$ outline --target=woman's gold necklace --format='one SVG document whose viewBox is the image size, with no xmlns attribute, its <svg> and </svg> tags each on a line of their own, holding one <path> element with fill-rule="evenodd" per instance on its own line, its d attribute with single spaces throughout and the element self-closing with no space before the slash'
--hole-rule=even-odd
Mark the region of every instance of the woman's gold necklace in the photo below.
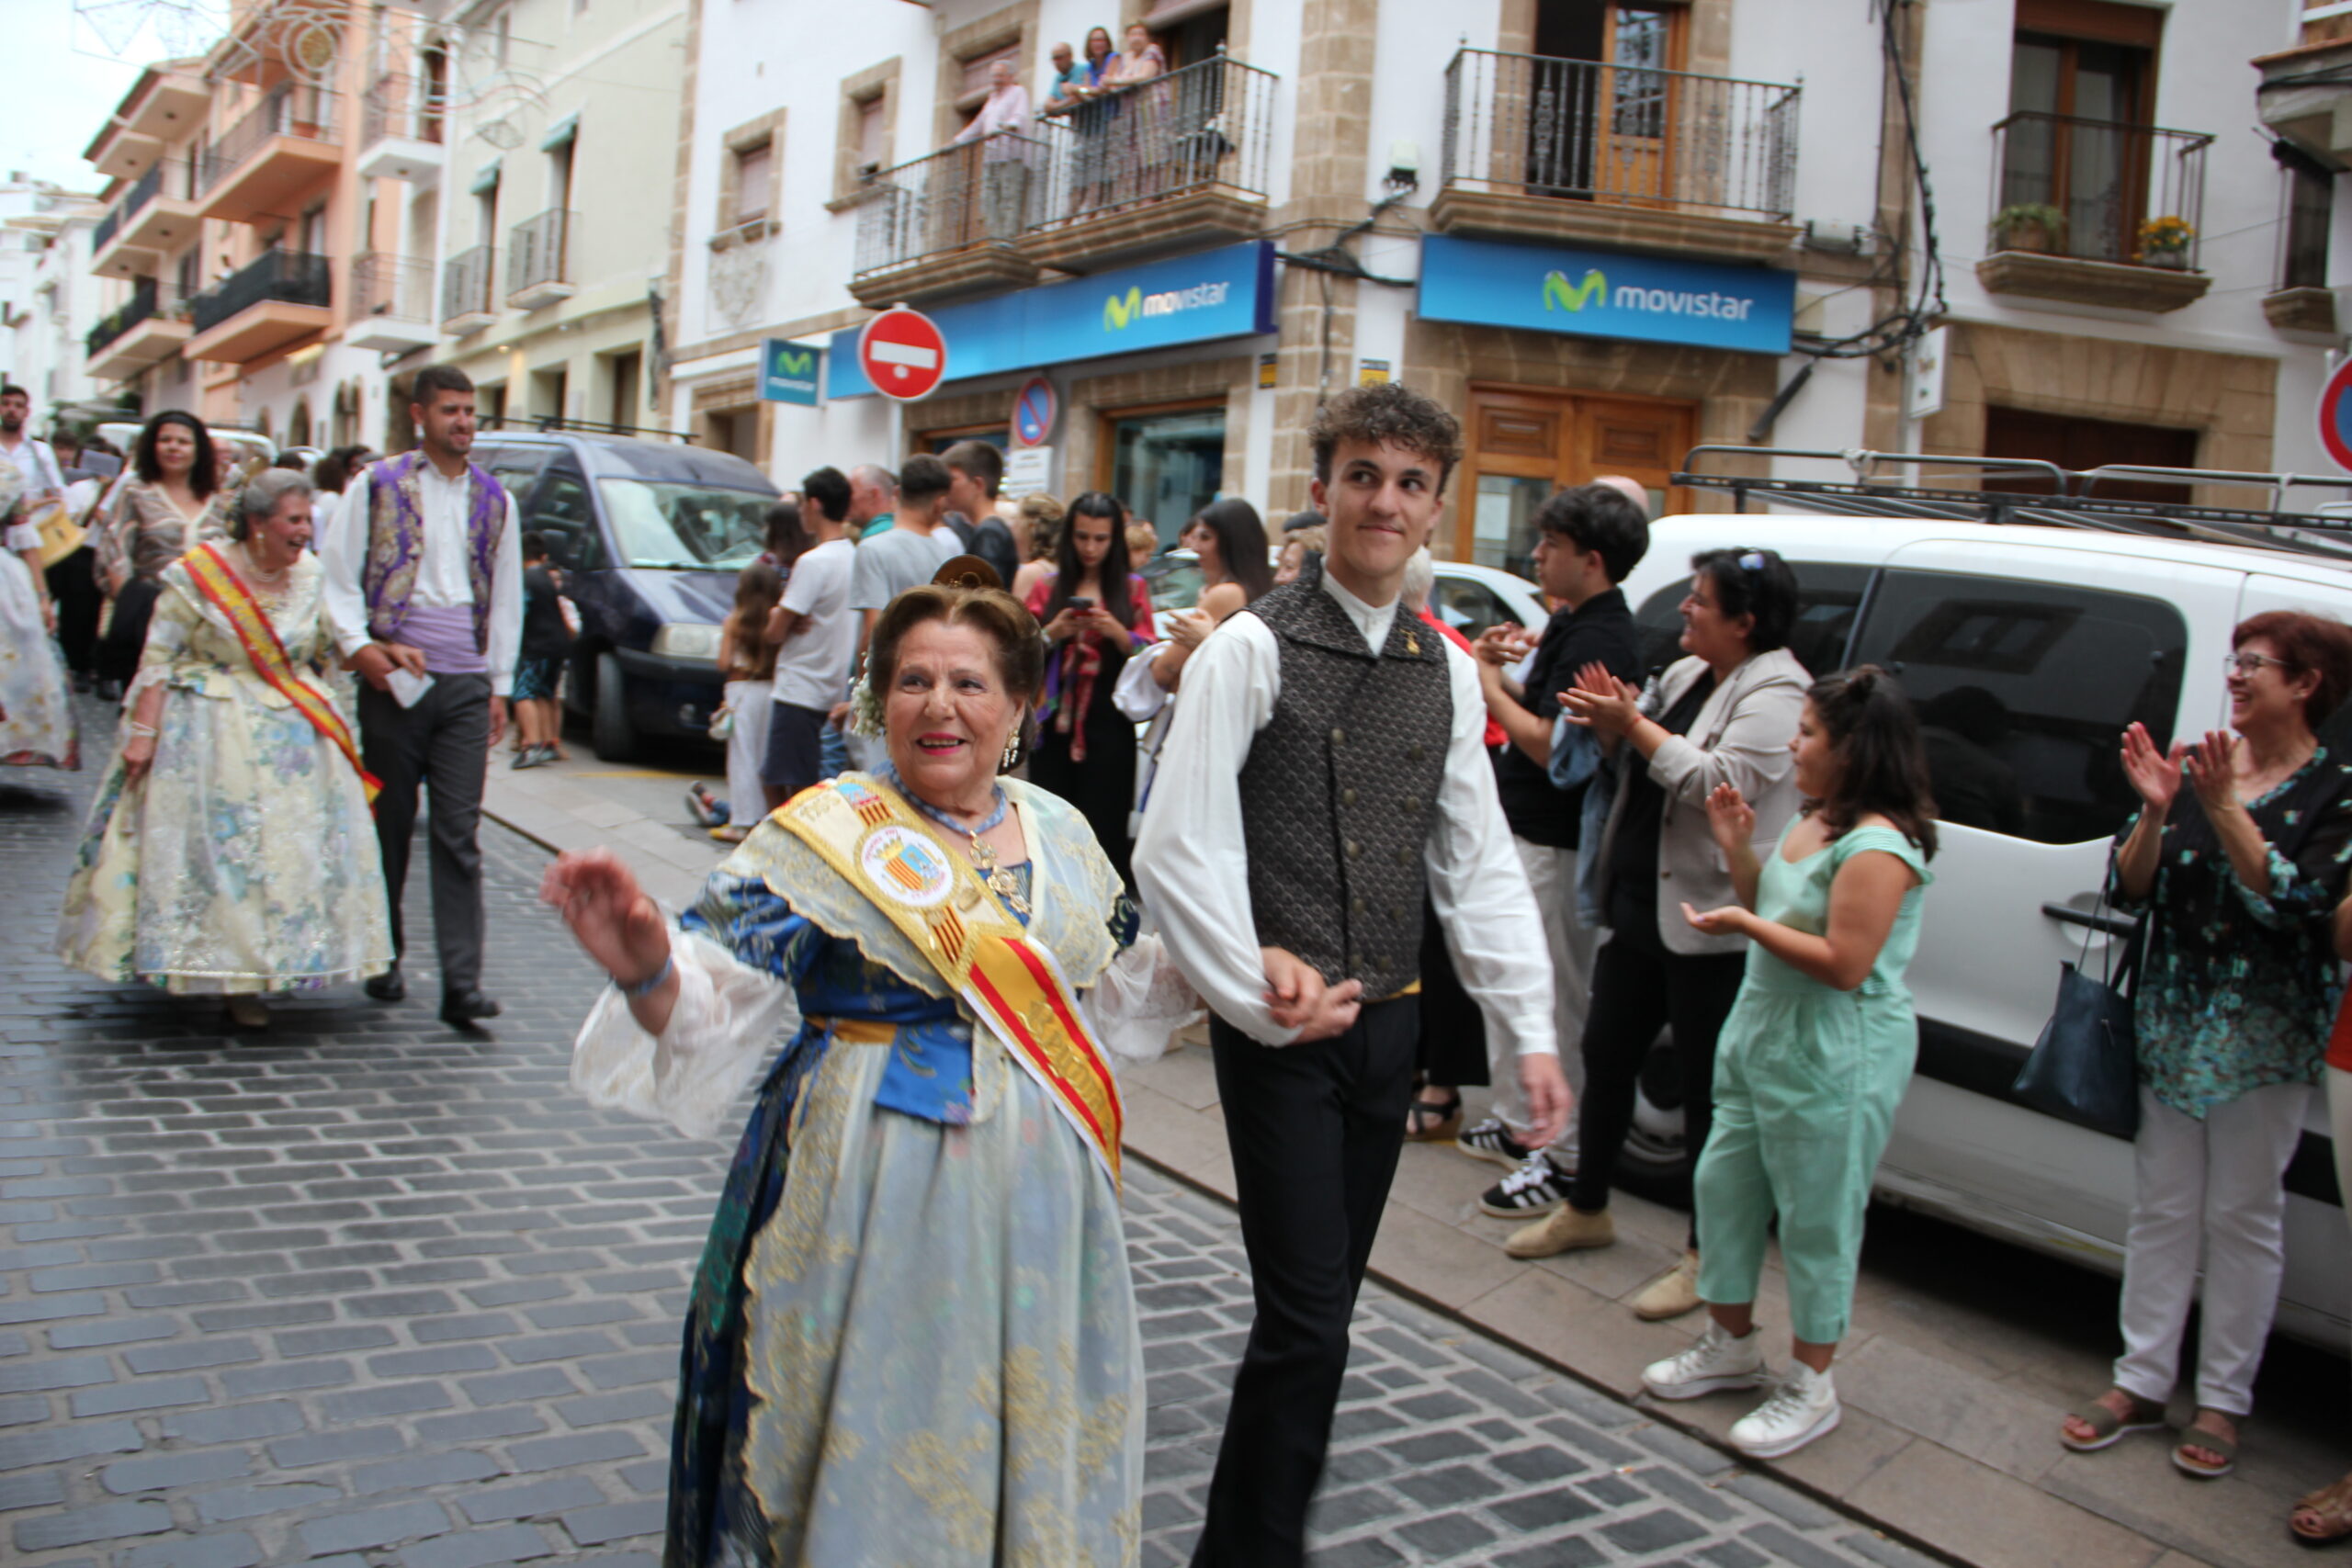
<svg viewBox="0 0 2352 1568">
<path fill-rule="evenodd" d="M 967 856 L 986 886 L 1015 912 L 1024 918 L 1032 911 L 1028 899 L 1021 893 L 1018 874 L 998 863 L 997 849 L 981 836 L 1004 822 L 1010 804 L 1001 784 L 994 788 L 994 809 L 975 825 L 967 828 L 940 808 L 902 787 L 902 794 L 924 815 L 945 827 L 968 836 Z"/>
</svg>

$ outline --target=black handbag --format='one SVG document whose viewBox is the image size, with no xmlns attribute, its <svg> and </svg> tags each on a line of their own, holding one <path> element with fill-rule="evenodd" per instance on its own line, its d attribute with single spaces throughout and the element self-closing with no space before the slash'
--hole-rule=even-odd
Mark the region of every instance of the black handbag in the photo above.
<svg viewBox="0 0 2352 1568">
<path fill-rule="evenodd" d="M 2103 975 L 2089 973 L 2087 931 L 2081 964 L 2063 964 L 2055 1007 L 2012 1086 L 2012 1093 L 2027 1105 L 2061 1119 L 2127 1140 L 2134 1136 L 2140 1121 L 2132 990 L 2146 936 L 2147 920 L 2144 915 L 2119 945 L 2109 949 Z"/>
</svg>

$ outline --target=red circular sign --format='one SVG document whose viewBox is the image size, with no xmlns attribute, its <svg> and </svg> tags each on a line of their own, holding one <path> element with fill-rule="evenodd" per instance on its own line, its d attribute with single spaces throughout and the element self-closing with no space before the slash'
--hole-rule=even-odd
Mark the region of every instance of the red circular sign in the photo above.
<svg viewBox="0 0 2352 1568">
<path fill-rule="evenodd" d="M 926 316 L 904 306 L 895 306 L 876 316 L 865 326 L 859 343 L 859 363 L 869 381 L 880 394 L 899 401 L 916 401 L 930 395 L 945 377 L 948 347 L 937 325 Z"/>
<path fill-rule="evenodd" d="M 2319 398 L 2316 411 L 2318 432 L 2326 452 L 2341 467 L 2352 470 L 2352 359 L 2348 359 L 2329 377 Z"/>
</svg>

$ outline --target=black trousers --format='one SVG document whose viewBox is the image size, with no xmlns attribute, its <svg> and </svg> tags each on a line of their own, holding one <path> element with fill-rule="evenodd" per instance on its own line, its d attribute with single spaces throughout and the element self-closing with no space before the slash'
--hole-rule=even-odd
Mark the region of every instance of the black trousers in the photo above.
<svg viewBox="0 0 2352 1568">
<path fill-rule="evenodd" d="M 1218 1018 L 1211 1021 L 1211 1042 L 1234 1169 L 1241 1227 L 1252 1271 L 1256 1314 L 1235 1383 L 1194 1568 L 1285 1568 L 1304 1562 L 1305 1517 L 1322 1469 L 1349 1351 L 1349 1324 L 1398 1158 L 1419 1031 L 1417 1005 L 1409 997 L 1367 1006 L 1351 1030 L 1334 1039 L 1281 1048 L 1261 1045 Z"/>
<path fill-rule="evenodd" d="M 1683 955 L 1666 950 L 1653 922 L 1645 931 L 1632 925 L 1617 927 L 1596 954 L 1588 1016 L 1581 1047 L 1587 1079 L 1580 1106 L 1578 1169 L 1569 1197 L 1574 1208 L 1591 1213 L 1606 1209 L 1615 1168 L 1632 1122 L 1640 1065 L 1661 1028 L 1670 1026 L 1683 1095 L 1687 1143 L 1694 1160 L 1703 1148 L 1712 1122 L 1712 1089 L 1717 1038 L 1735 1001 L 1745 970 L 1745 953 Z M 1690 1245 L 1697 1245 L 1694 1217 Z"/>
<path fill-rule="evenodd" d="M 85 544 L 46 570 L 46 580 L 58 614 L 57 637 L 70 671 L 85 677 L 94 671 L 99 623 L 104 601 L 96 575 L 96 551 Z"/>
<path fill-rule="evenodd" d="M 445 998 L 480 988 L 485 922 L 478 831 L 488 763 L 491 680 L 486 674 L 435 674 L 433 684 L 413 707 L 402 709 L 392 696 L 362 681 L 357 704 L 364 765 L 381 784 L 375 817 L 397 963 L 406 956 L 402 900 L 421 787 L 430 792 L 430 863 L 435 942 Z"/>
</svg>

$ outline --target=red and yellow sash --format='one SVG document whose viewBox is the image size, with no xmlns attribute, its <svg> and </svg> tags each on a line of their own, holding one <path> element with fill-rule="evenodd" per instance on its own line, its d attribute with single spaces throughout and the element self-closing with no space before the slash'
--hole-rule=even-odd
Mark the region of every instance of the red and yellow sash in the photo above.
<svg viewBox="0 0 2352 1568">
<path fill-rule="evenodd" d="M 1113 1075 L 1056 960 L 1003 908 L 965 857 L 949 850 L 894 791 L 865 776 L 845 776 L 800 793 L 775 814 L 775 820 L 808 845 L 909 939 L 987 1027 L 1042 1085 L 1094 1152 L 1115 1184 L 1119 1183 L 1123 1111 Z"/>
<path fill-rule="evenodd" d="M 285 696 L 311 725 L 342 751 L 360 777 L 371 807 L 380 789 L 380 783 L 366 770 L 348 727 L 324 694 L 299 677 L 266 612 L 214 547 L 204 543 L 188 551 L 180 562 L 199 592 L 226 618 L 259 676 Z"/>
</svg>

